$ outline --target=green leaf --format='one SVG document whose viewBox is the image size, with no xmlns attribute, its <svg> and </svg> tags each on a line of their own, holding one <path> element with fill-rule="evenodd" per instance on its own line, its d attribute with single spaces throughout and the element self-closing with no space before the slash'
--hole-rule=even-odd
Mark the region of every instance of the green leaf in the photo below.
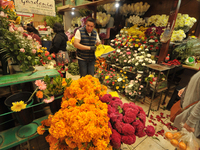
<svg viewBox="0 0 200 150">
<path fill-rule="evenodd" d="M 18 60 L 19 60 L 20 62 L 21 58 L 18 54 L 17 59 Z"/>
<path fill-rule="evenodd" d="M 119 113 L 123 113 L 123 110 L 119 105 L 118 108 Z"/>
</svg>

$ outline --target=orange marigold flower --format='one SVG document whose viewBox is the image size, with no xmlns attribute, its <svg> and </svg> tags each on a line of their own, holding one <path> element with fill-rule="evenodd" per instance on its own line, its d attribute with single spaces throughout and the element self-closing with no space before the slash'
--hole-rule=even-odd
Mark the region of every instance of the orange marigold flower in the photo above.
<svg viewBox="0 0 200 150">
<path fill-rule="evenodd" d="M 37 131 L 37 132 L 39 135 L 43 135 L 43 134 L 45 131 L 44 127 L 45 128 L 42 124 L 41 126 L 38 126 Z"/>
<path fill-rule="evenodd" d="M 36 96 L 39 98 L 43 98 L 43 92 L 41 91 L 37 91 Z"/>
</svg>

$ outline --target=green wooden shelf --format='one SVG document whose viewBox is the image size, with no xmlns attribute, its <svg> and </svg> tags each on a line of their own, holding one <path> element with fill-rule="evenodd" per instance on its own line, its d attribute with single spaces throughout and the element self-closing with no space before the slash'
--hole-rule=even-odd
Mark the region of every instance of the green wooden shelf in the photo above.
<svg viewBox="0 0 200 150">
<path fill-rule="evenodd" d="M 44 69 L 46 70 L 37 71 L 31 75 L 30 76 L 31 72 L 31 71 L 29 72 L 13 74 L 9 75 L 5 75 L 0 77 L 0 87 L 8 86 L 12 85 L 17 84 L 28 82 L 34 81 L 39 79 L 43 79 L 47 74 L 49 77 L 53 77 L 59 75 L 60 75 L 57 70 L 53 69 Z"/>
<path fill-rule="evenodd" d="M 36 119 L 31 123 L 27 125 L 23 126 L 22 125 L 0 132 L 0 150 L 6 150 L 13 147 L 25 142 L 32 139 L 38 137 L 36 136 L 40 136 L 37 133 L 37 128 L 40 124 L 41 126 L 41 121 L 48 118 L 48 116 L 45 116 L 38 119 Z"/>
</svg>

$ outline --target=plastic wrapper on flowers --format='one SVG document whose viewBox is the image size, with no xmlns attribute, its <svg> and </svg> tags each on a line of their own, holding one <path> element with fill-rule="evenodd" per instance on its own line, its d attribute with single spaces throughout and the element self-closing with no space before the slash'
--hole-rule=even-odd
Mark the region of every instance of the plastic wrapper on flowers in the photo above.
<svg viewBox="0 0 200 150">
<path fill-rule="evenodd" d="M 97 13 L 97 20 L 96 21 L 97 25 L 101 25 L 99 26 L 105 27 L 109 21 L 111 16 L 110 14 L 107 15 L 106 13 L 98 12 Z"/>
<path fill-rule="evenodd" d="M 105 94 L 104 96 L 99 98 L 101 101 L 108 104 L 108 115 L 110 119 L 109 124 L 109 125 L 112 130 L 112 134 L 110 138 L 110 142 L 111 144 L 114 148 L 118 148 L 120 147 L 122 143 L 130 145 L 135 143 L 136 141 L 136 136 L 140 138 L 141 137 L 148 136 L 152 136 L 155 134 L 155 130 L 153 126 L 147 126 L 145 125 L 146 121 L 146 115 L 144 111 L 141 107 L 136 105 L 132 102 L 123 104 L 119 97 L 113 97 L 109 94 Z"/>
<path fill-rule="evenodd" d="M 47 120 L 41 121 L 42 125 L 38 127 L 38 133 L 43 134 L 45 129 L 48 129 L 49 133 L 50 134 L 46 137 L 46 141 L 50 144 L 50 149 L 56 149 L 58 150 L 67 149 L 71 150 L 76 149 L 112 150 L 112 146 L 110 144 L 110 137 L 112 132 L 108 125 L 109 123 L 109 117 L 107 116 L 108 108 L 107 104 L 100 101 L 98 97 L 101 97 L 107 93 L 107 89 L 105 86 L 101 85 L 98 79 L 91 76 L 92 75 L 88 75 L 77 80 L 73 81 L 69 87 L 66 87 L 63 98 L 62 97 L 61 109 L 53 115 L 49 115 Z"/>
</svg>

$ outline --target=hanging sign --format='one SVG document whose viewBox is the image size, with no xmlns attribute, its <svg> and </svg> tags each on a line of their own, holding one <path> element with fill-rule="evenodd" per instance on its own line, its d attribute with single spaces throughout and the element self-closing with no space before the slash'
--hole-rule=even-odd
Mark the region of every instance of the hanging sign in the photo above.
<svg viewBox="0 0 200 150">
<path fill-rule="evenodd" d="M 16 11 L 19 12 L 28 13 L 39 14 L 43 15 L 54 16 L 56 15 L 55 10 L 55 1 L 53 0 L 14 0 L 15 6 Z"/>
<path fill-rule="evenodd" d="M 34 17 L 34 14 L 26 13 L 17 12 L 15 13 L 19 16 L 30 17 Z"/>
</svg>

